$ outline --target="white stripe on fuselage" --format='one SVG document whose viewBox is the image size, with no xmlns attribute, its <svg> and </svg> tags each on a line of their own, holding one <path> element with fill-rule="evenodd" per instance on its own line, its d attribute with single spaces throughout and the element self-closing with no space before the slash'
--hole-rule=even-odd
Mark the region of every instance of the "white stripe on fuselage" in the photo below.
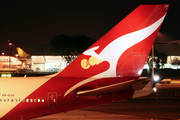
<svg viewBox="0 0 180 120">
<path fill-rule="evenodd" d="M 75 89 L 82 85 L 100 78 L 107 77 L 116 77 L 116 68 L 119 57 L 121 56 L 123 52 L 127 50 L 129 48 L 138 43 L 142 41 L 153 33 L 160 26 L 164 19 L 166 14 L 158 20 L 156 22 L 149 26 L 140 30 L 130 33 L 129 33 L 118 38 L 113 41 L 102 50 L 100 54 L 98 54 L 94 51 L 100 47 L 98 46 L 97 46 L 85 51 L 83 54 L 86 55 L 95 57 L 102 60 L 103 61 L 108 61 L 110 64 L 110 68 L 106 71 L 96 75 L 90 78 L 88 78 L 80 82 L 73 86 L 69 89 L 68 89 L 64 95 L 65 96 Z"/>
<path fill-rule="evenodd" d="M 0 103 L 0 118 L 4 116 L 6 114 L 16 106 L 21 102 L 11 102 L 11 98 L 12 99 L 21 99 L 21 100 L 26 98 L 28 96 L 38 88 L 50 79 L 49 77 L 18 77 L 10 78 L 0 78 L 0 99 L 4 100 L 1 102 Z M 10 101 L 8 102 L 7 103 L 8 98 Z M 3 101 L 6 100 L 6 102 Z"/>
</svg>

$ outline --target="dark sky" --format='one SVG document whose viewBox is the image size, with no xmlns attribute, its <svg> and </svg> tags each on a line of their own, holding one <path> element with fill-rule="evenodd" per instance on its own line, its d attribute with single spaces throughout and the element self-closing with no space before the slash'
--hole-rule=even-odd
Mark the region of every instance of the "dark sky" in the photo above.
<svg viewBox="0 0 180 120">
<path fill-rule="evenodd" d="M 49 43 L 51 39 L 60 34 L 75 35 L 82 34 L 92 38 L 98 39 L 102 36 L 133 10 L 140 4 L 171 3 L 168 13 L 162 26 L 160 32 L 169 36 L 172 36 L 174 40 L 180 38 L 180 2 L 173 1 L 173 2 L 162 0 L 161 1 L 155 0 L 157 2 L 153 2 L 153 0 L 92 0 L 38 0 L 1 0 L 0 3 L 0 53 L 7 50 L 8 45 L 7 41 L 10 40 L 15 46 L 19 46 L 27 52 L 29 52 L 29 45 L 35 43 Z"/>
</svg>

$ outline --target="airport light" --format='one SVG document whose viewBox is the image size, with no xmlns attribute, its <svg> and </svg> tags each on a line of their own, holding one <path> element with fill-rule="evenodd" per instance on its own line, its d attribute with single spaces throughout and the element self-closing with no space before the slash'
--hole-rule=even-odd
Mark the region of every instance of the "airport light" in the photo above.
<svg viewBox="0 0 180 120">
<path fill-rule="evenodd" d="M 11 46 L 13 44 L 11 42 L 7 44 Z"/>
<path fill-rule="evenodd" d="M 156 82 L 160 80 L 160 77 L 158 75 L 154 75 L 153 79 L 155 80 L 153 81 L 157 81 Z"/>
<path fill-rule="evenodd" d="M 1 77 L 6 77 L 6 74 L 1 74 Z"/>
<path fill-rule="evenodd" d="M 1 74 L 1 77 L 11 77 L 11 74 Z"/>
<path fill-rule="evenodd" d="M 158 90 L 154 87 L 153 90 L 155 92 Z"/>
<path fill-rule="evenodd" d="M 14 55 L 17 57 L 18 57 L 18 54 Z"/>
<path fill-rule="evenodd" d="M 2 53 L 3 57 L 5 53 L 3 51 Z"/>
<path fill-rule="evenodd" d="M 11 77 L 11 74 L 6 74 L 6 77 Z"/>
</svg>

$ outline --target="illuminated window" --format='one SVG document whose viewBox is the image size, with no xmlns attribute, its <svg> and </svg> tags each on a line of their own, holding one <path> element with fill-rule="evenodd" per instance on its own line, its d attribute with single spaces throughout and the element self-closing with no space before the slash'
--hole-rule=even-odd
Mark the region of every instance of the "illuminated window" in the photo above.
<svg viewBox="0 0 180 120">
<path fill-rule="evenodd" d="M 44 99 L 42 99 L 42 102 L 44 102 Z"/>
<path fill-rule="evenodd" d="M 34 99 L 34 102 L 36 102 L 36 99 Z"/>
<path fill-rule="evenodd" d="M 53 99 L 53 102 L 56 102 L 56 99 Z"/>
<path fill-rule="evenodd" d="M 26 102 L 29 102 L 29 99 L 26 99 Z"/>
<path fill-rule="evenodd" d="M 38 102 L 40 102 L 40 99 L 38 99 Z"/>
<path fill-rule="evenodd" d="M 30 102 L 33 102 L 33 99 L 30 99 Z"/>
</svg>

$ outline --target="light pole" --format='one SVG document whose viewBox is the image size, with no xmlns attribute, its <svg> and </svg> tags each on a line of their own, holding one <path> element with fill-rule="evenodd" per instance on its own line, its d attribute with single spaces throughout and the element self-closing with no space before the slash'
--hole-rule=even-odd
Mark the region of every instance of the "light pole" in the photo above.
<svg viewBox="0 0 180 120">
<path fill-rule="evenodd" d="M 154 60 L 154 44 L 152 47 L 152 78 L 154 78 L 154 64 L 153 66 Z"/>
<path fill-rule="evenodd" d="M 11 68 L 11 56 L 12 52 L 11 54 L 12 50 L 12 47 L 11 49 L 12 43 L 9 41 L 11 40 L 8 40 L 9 52 L 10 52 L 9 59 L 9 68 Z"/>
</svg>

